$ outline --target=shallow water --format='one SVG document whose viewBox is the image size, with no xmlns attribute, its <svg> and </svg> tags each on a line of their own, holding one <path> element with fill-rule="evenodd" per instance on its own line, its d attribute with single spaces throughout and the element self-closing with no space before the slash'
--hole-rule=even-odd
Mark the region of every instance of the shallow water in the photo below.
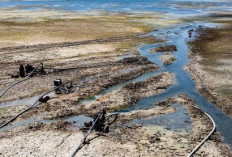
<svg viewBox="0 0 232 157">
<path fill-rule="evenodd" d="M 72 122 L 73 123 L 72 127 L 69 129 L 73 130 L 80 129 L 78 128 L 83 127 L 85 122 L 88 122 L 93 121 L 93 118 L 89 117 L 85 115 L 77 115 L 79 116 L 74 116 L 66 119 L 63 121 Z"/>
<path fill-rule="evenodd" d="M 41 95 L 37 95 L 32 97 L 20 99 L 12 101 L 4 102 L 0 103 L 0 109 L 3 108 L 9 107 L 20 106 L 27 106 L 31 105 L 39 99 L 39 96 L 40 98 L 42 94 L 43 95 L 42 93 Z M 50 96 L 48 97 L 52 98 L 56 97 L 56 94 L 52 92 L 53 93 L 51 93 L 46 96 Z"/>
<path fill-rule="evenodd" d="M 150 33 L 153 35 L 162 34 L 170 41 L 163 44 L 164 45 L 172 45 L 172 44 L 177 46 L 177 52 L 173 53 L 177 60 L 173 64 L 166 66 L 163 65 L 159 59 L 160 53 L 152 54 L 149 53 L 150 50 L 160 45 L 161 44 L 145 45 L 139 49 L 141 55 L 147 58 L 152 62 L 158 64 L 165 71 L 169 71 L 175 74 L 176 83 L 168 89 L 162 94 L 152 96 L 141 99 L 135 106 L 123 110 L 120 112 L 126 112 L 134 110 L 143 109 L 152 107 L 156 103 L 167 98 L 175 96 L 182 93 L 187 94 L 196 104 L 200 106 L 202 110 L 208 113 L 215 121 L 217 130 L 225 141 L 232 146 L 232 118 L 227 115 L 223 112 L 217 107 L 213 104 L 208 101 L 197 91 L 196 92 L 196 87 L 195 83 L 189 75 L 184 69 L 183 71 L 183 66 L 187 64 L 189 60 L 188 55 L 188 48 L 187 44 L 188 40 L 188 30 L 198 28 L 199 25 L 203 25 L 207 27 L 216 27 L 216 24 L 207 23 L 199 22 L 190 23 L 178 25 L 173 28 L 169 28 Z"/>
<path fill-rule="evenodd" d="M 42 113 L 36 116 L 32 117 L 31 117 L 27 119 L 17 122 L 16 122 L 12 124 L 7 126 L 0 129 L 0 133 L 6 131 L 7 131 L 20 127 L 29 125 L 36 122 L 42 122 L 42 118 L 46 115 L 46 113 Z"/>
<path fill-rule="evenodd" d="M 141 47 L 139 49 L 140 54 L 145 57 L 152 62 L 157 64 L 162 68 L 157 71 L 144 74 L 134 79 L 118 84 L 107 89 L 98 95 L 89 99 L 82 101 L 83 104 L 89 103 L 95 100 L 105 94 L 113 91 L 118 89 L 127 84 L 133 82 L 143 81 L 160 73 L 167 71 L 172 72 L 175 76 L 175 84 L 170 87 L 163 93 L 144 98 L 139 101 L 135 106 L 125 109 L 124 109 L 119 112 L 126 112 L 134 110 L 143 109 L 153 107 L 154 104 L 167 98 L 175 96 L 182 93 L 186 94 L 198 105 L 213 118 L 217 126 L 217 130 L 224 139 L 228 144 L 232 145 L 232 119 L 213 104 L 207 101 L 200 93 L 196 91 L 196 87 L 195 83 L 189 75 L 184 69 L 183 71 L 183 66 L 187 64 L 189 60 L 188 57 L 188 49 L 187 42 L 192 39 L 188 39 L 188 30 L 198 28 L 199 25 L 203 25 L 206 27 L 216 27 L 216 25 L 214 24 L 198 22 L 192 22 L 194 23 L 189 23 L 177 25 L 172 27 L 163 29 L 151 33 L 147 35 L 159 36 L 168 40 L 169 41 L 161 44 L 145 44 Z M 163 65 L 159 58 L 162 53 L 155 53 L 151 54 L 149 51 L 154 48 L 161 45 L 171 45 L 173 44 L 177 46 L 177 52 L 172 53 L 176 57 L 176 61 L 172 64 L 167 66 Z M 0 129 L 0 132 L 8 130 L 17 127 L 30 124 L 38 121 L 42 121 L 42 118 L 39 119 L 34 117 L 21 122 L 15 124 L 6 128 Z M 178 119 L 178 114 L 174 114 L 172 118 Z M 75 119 L 75 117 L 71 117 L 71 119 Z"/>
<path fill-rule="evenodd" d="M 191 118 L 183 106 L 176 104 L 174 104 L 170 105 L 177 108 L 176 112 L 170 114 L 158 116 L 155 115 L 148 118 L 144 118 L 133 120 L 124 126 L 130 126 L 134 124 L 140 124 L 144 126 L 155 125 L 161 126 L 165 126 L 165 129 L 169 130 L 173 130 L 178 132 L 181 131 L 185 131 L 189 132 L 192 131 L 192 127 L 193 129 Z"/>
<path fill-rule="evenodd" d="M 17 0 L 13 1 L 0 1 L 0 7 L 5 8 L 18 9 L 26 11 L 27 10 L 33 10 L 54 9 L 72 11 L 84 12 L 93 11 L 101 11 L 120 12 L 139 12 L 144 11 L 151 12 L 151 11 L 175 14 L 180 15 L 186 15 L 186 14 L 190 15 L 201 14 L 210 11 L 232 10 L 230 0 L 220 0 L 222 1 L 216 0 L 142 0 L 144 1 L 138 0 L 106 0 L 65 0 L 45 0 L 41 1 L 37 0 Z M 195 6 L 198 5 L 199 7 L 192 8 L 188 6 Z"/>
<path fill-rule="evenodd" d="M 17 122 L 14 123 L 5 127 L 0 129 L 0 133 L 3 132 L 7 131 L 20 127 L 26 126 L 31 124 L 40 122 L 45 124 L 49 124 L 51 123 L 61 121 L 74 123 L 73 124 L 69 129 L 72 130 L 76 130 L 80 128 L 81 127 L 83 127 L 85 122 L 88 122 L 93 121 L 93 118 L 89 117 L 85 115 L 80 115 L 67 118 L 58 119 L 52 120 L 44 120 L 44 117 L 48 114 L 45 112 L 42 113 L 33 117 L 28 118 L 24 120 Z"/>
<path fill-rule="evenodd" d="M 177 95 L 181 93 L 187 94 L 198 105 L 205 111 L 212 116 L 216 123 L 217 129 L 226 142 L 232 145 L 232 119 L 215 106 L 202 97 L 200 93 L 196 91 L 194 82 L 186 71 L 182 68 L 189 60 L 187 55 L 188 53 L 187 41 L 189 29 L 195 29 L 202 24 L 208 27 L 215 25 L 198 22 L 194 22 L 192 23 L 182 24 L 150 33 L 150 35 L 168 39 L 169 42 L 161 44 L 156 44 L 144 45 L 138 49 L 142 55 L 152 62 L 158 64 L 162 69 L 158 71 L 147 73 L 137 78 L 111 87 L 104 91 L 100 94 L 90 99 L 83 101 L 83 104 L 92 102 L 97 98 L 107 93 L 118 89 L 127 84 L 132 82 L 143 81 L 162 72 L 169 71 L 175 74 L 176 79 L 176 83 L 165 91 L 164 93 L 141 99 L 136 105 L 120 112 L 124 112 L 152 107 L 157 102 Z M 0 1 L 0 9 L 6 8 L 14 10 L 14 9 L 25 10 L 35 10 L 52 9 L 81 12 L 96 11 L 109 11 L 109 13 L 124 12 L 133 12 L 156 11 L 178 16 L 202 15 L 214 11 L 232 11 L 231 0 L 225 0 L 221 1 L 217 0 L 145 0 L 141 2 L 141 0 L 107 0 L 109 1 L 101 0 L 77 0 L 79 1 L 71 0 L 67 1 L 63 0 L 52 0 L 36 1 L 38 0 L 22 1 L 17 0 L 15 1 Z M 177 60 L 171 65 L 165 67 L 159 59 L 160 53 L 150 54 L 149 50 L 161 45 L 170 45 L 173 44 L 177 46 L 178 51 L 173 53 Z M 24 121 L 16 123 L 14 125 L 0 129 L 0 131 L 8 130 L 17 127 L 30 124 L 37 121 L 40 121 L 44 115 L 38 115 L 40 116 L 30 118 Z M 70 120 L 78 121 L 79 123 L 83 122 L 83 118 L 88 119 L 85 117 L 72 117 Z M 156 123 L 160 122 L 159 119 L 151 119 L 150 123 Z M 168 115 L 166 116 L 171 116 L 178 119 L 178 114 Z M 198 5 L 199 7 L 195 8 L 189 7 L 190 6 Z M 12 106 L 19 103 L 12 102 Z M 3 103 L 2 106 L 6 106 Z"/>
<path fill-rule="evenodd" d="M 34 103 L 39 97 L 40 96 L 33 96 L 35 97 L 26 98 L 12 101 L 8 102 L 4 102 L 0 103 L 0 108 L 12 107 L 15 106 L 26 105 L 30 105 Z"/>
</svg>

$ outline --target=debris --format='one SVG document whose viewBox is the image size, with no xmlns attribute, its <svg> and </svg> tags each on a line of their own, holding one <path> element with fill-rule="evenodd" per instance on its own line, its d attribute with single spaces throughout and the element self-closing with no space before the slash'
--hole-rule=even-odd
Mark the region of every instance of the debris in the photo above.
<svg viewBox="0 0 232 157">
<path fill-rule="evenodd" d="M 192 38 L 192 34 L 194 30 L 192 29 L 191 28 L 188 32 L 189 38 Z"/>
<path fill-rule="evenodd" d="M 19 78 L 19 74 L 14 74 L 16 75 L 12 74 L 11 77 L 12 78 Z"/>
</svg>

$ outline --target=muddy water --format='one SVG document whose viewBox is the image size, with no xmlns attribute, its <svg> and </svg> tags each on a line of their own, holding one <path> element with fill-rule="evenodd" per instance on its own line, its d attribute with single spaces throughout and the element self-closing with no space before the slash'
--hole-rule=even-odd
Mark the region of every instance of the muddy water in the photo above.
<svg viewBox="0 0 232 157">
<path fill-rule="evenodd" d="M 14 129 L 20 127 L 24 126 L 37 122 L 41 122 L 43 117 L 47 114 L 46 113 L 42 113 L 36 116 L 32 117 L 31 117 L 27 119 L 17 122 L 14 123 L 14 124 L 6 126 L 6 127 L 0 129 L 0 133 L 6 131 Z"/>
<path fill-rule="evenodd" d="M 81 127 L 83 127 L 85 122 L 88 122 L 93 121 L 93 118 L 89 117 L 85 115 L 77 115 L 79 116 L 74 116 L 67 119 L 65 119 L 65 121 L 73 123 L 73 124 L 70 129 L 72 130 L 76 130 L 80 128 Z"/>
</svg>

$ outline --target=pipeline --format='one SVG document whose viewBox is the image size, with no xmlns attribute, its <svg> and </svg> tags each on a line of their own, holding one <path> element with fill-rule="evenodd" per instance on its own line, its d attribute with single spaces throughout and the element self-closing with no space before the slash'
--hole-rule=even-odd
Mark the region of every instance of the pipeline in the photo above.
<svg viewBox="0 0 232 157">
<path fill-rule="evenodd" d="M 23 82 L 31 78 L 30 75 L 31 77 L 34 73 L 42 63 L 41 63 L 30 73 L 29 74 L 29 75 L 24 78 L 23 79 L 18 81 L 19 82 L 16 82 L 10 86 L 5 89 L 0 95 L 0 98 L 10 89 L 16 85 L 21 83 L 22 82 Z"/>
<path fill-rule="evenodd" d="M 4 127 L 19 117 L 19 116 L 28 111 L 32 108 L 35 107 L 40 100 L 42 98 L 46 95 L 50 93 L 63 86 L 66 84 L 70 83 L 71 82 L 66 82 L 66 83 L 54 88 L 54 89 L 44 94 L 38 98 L 35 102 L 36 103 L 34 103 L 27 108 L 16 115 L 6 122 L 0 126 L 0 129 Z"/>
<path fill-rule="evenodd" d="M 102 114 L 102 111 L 100 115 L 99 113 L 93 124 L 87 133 L 85 134 L 83 139 L 82 140 L 80 144 L 75 150 L 72 154 L 71 157 L 74 157 L 79 150 L 84 146 L 84 141 L 85 143 L 86 139 L 93 129 L 96 123 L 99 118 L 103 113 Z"/>
<path fill-rule="evenodd" d="M 209 133 L 207 137 L 204 137 L 206 138 L 202 140 L 192 151 L 187 157 L 192 157 L 199 149 L 210 137 L 215 131 L 216 130 L 216 126 L 214 121 L 212 117 L 208 114 L 205 112 L 204 112 L 210 119 L 211 120 L 213 124 L 213 128 L 210 133 Z M 195 107 L 199 109 L 201 108 Z"/>
<path fill-rule="evenodd" d="M 51 70 L 57 72 L 65 71 L 69 70 L 73 70 L 87 68 L 91 68 L 104 66 L 108 66 L 119 65 L 123 63 L 111 63 L 109 64 L 103 64 L 88 66 L 83 66 L 68 68 L 62 68 L 64 69 L 58 68 L 43 68 L 46 69 Z M 0 94 L 0 98 L 10 89 L 14 87 L 15 85 L 20 84 L 20 83 L 25 81 L 31 78 L 31 77 L 42 63 L 40 63 L 30 74 L 23 79 L 15 83 L 8 87 Z"/>
<path fill-rule="evenodd" d="M 105 114 L 104 111 L 105 110 L 102 110 L 95 119 L 95 120 L 91 127 L 88 131 L 84 136 L 80 144 L 79 145 L 72 154 L 71 157 L 74 157 L 79 150 L 84 146 L 87 138 L 91 132 L 95 127 L 95 126 L 97 123 L 97 122 L 101 116 Z M 105 117 L 105 121 L 108 121 L 107 127 L 108 126 L 115 122 L 117 118 L 119 113 L 113 113 L 115 114 L 111 114 Z M 112 120 L 114 121 L 109 122 L 109 118 L 112 116 L 114 116 L 116 117 Z"/>
</svg>

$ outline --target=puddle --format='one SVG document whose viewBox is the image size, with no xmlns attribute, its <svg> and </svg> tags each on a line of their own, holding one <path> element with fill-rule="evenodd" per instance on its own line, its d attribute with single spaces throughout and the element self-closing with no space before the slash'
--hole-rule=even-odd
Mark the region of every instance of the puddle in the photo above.
<svg viewBox="0 0 232 157">
<path fill-rule="evenodd" d="M 48 113 L 42 113 L 36 116 L 32 117 L 31 117 L 27 119 L 23 120 L 19 122 L 16 122 L 12 124 L 7 126 L 0 129 L 0 133 L 3 132 L 7 131 L 20 127 L 24 126 L 37 122 L 42 122 L 43 117 Z"/>
<path fill-rule="evenodd" d="M 7 102 L 4 102 L 0 103 L 0 108 L 12 107 L 15 106 L 30 105 L 31 105 L 38 100 L 38 98 L 43 94 L 39 95 L 33 97 L 21 99 Z M 57 95 L 53 92 L 47 95 L 51 98 L 57 97 L 55 96 Z"/>
<path fill-rule="evenodd" d="M 0 103 L 0 108 L 3 108 L 15 106 L 28 105 L 32 104 L 40 97 L 38 96 L 33 96 L 35 97 L 21 99 L 9 102 L 4 102 Z"/>
<path fill-rule="evenodd" d="M 55 122 L 62 121 L 71 122 L 73 124 L 71 128 L 69 129 L 74 130 L 76 130 L 81 127 L 84 126 L 84 123 L 87 122 L 93 121 L 93 118 L 89 117 L 85 115 L 72 116 L 72 117 L 62 119 L 48 120 L 43 120 L 43 118 L 48 114 L 45 112 L 36 116 L 28 118 L 28 119 L 23 120 L 19 122 L 16 122 L 10 125 L 0 129 L 0 133 L 3 132 L 11 130 L 17 128 L 29 125 L 34 123 L 39 122 L 46 124 L 49 124 Z"/>
<path fill-rule="evenodd" d="M 130 83 L 137 82 L 145 81 L 145 80 L 157 75 L 163 72 L 165 72 L 165 70 L 157 70 L 159 71 L 155 71 L 144 74 L 134 79 L 121 83 L 114 85 L 104 90 L 99 94 L 84 100 L 79 102 L 79 103 L 76 104 L 79 105 L 84 105 L 89 103 L 93 103 L 92 102 L 106 94 L 119 89 L 124 86 Z"/>
<path fill-rule="evenodd" d="M 73 125 L 72 126 L 70 129 L 73 130 L 75 130 L 81 127 L 83 127 L 85 122 L 89 122 L 94 120 L 94 119 L 85 115 L 77 115 L 79 116 L 74 116 L 66 119 L 63 121 L 72 122 Z"/>
<path fill-rule="evenodd" d="M 148 126 L 153 125 L 163 126 L 168 130 L 172 130 L 180 132 L 181 131 L 191 131 L 193 127 L 192 124 L 191 118 L 185 109 L 185 108 L 180 105 L 176 104 L 173 104 L 171 105 L 177 108 L 176 112 L 170 114 L 159 116 L 154 116 L 147 118 L 143 118 L 135 120 L 132 121 L 127 124 L 126 125 L 126 126 L 130 126 L 136 124 L 140 124 L 144 126 Z"/>
</svg>

